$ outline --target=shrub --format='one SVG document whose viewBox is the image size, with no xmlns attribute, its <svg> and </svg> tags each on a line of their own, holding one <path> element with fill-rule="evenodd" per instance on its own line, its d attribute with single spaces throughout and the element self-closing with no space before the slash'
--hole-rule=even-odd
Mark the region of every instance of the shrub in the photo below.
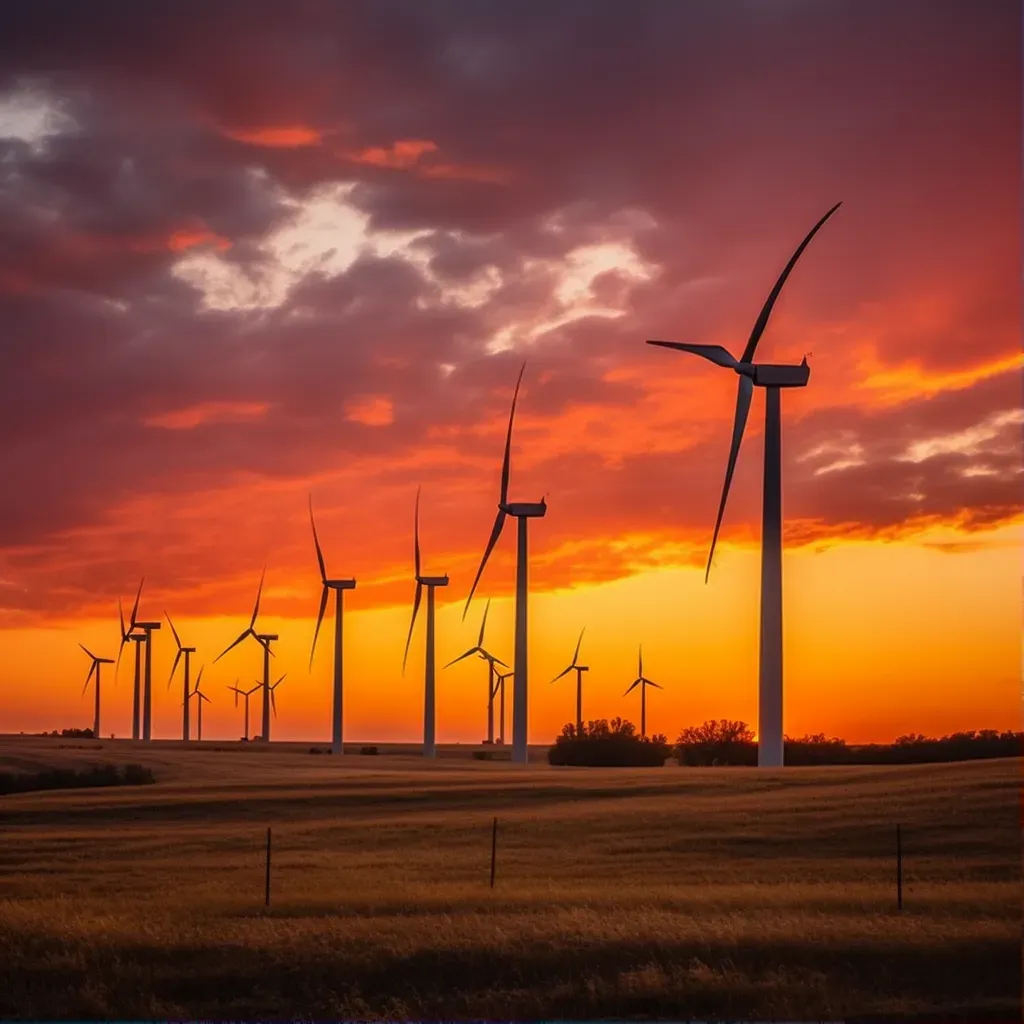
<svg viewBox="0 0 1024 1024">
<path fill-rule="evenodd" d="M 374 744 L 369 746 L 363 746 L 360 751 L 362 755 L 378 755 L 378 748 Z"/>
<path fill-rule="evenodd" d="M 32 773 L 0 773 L 0 795 L 45 790 L 91 787 L 153 784 L 156 780 L 150 768 L 137 764 L 129 764 L 120 769 L 114 764 L 91 765 L 84 769 L 55 768 Z"/>
<path fill-rule="evenodd" d="M 608 767 L 662 767 L 670 752 L 666 737 L 660 734 L 649 737 L 638 737 L 634 724 L 619 718 L 610 720 L 602 719 L 584 723 L 578 732 L 573 723 L 566 724 L 548 752 L 548 762 L 553 765 Z"/>
<path fill-rule="evenodd" d="M 675 753 L 679 764 L 691 766 L 736 765 L 757 765 L 757 750 L 752 731 L 745 722 L 722 719 L 705 721 L 701 726 L 683 728 L 676 742 Z"/>
</svg>

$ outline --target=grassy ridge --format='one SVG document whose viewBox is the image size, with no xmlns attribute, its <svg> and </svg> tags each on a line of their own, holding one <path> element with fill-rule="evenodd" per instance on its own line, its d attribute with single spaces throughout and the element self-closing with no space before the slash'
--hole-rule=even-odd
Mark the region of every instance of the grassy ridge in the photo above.
<svg viewBox="0 0 1024 1024">
<path fill-rule="evenodd" d="M 162 781 L 153 787 L 15 795 L 0 801 L 0 1015 L 25 1018 L 142 1017 L 415 1017 L 718 1016 L 801 1019 L 936 1011 L 1020 1015 L 1020 832 L 1017 808 L 1019 761 L 884 768 L 793 769 L 786 772 L 528 769 L 474 762 L 427 766 L 388 756 L 334 760 L 289 753 L 153 752 L 145 755 Z M 905 910 L 895 912 L 894 825 L 904 826 Z M 274 826 L 273 895 L 269 911 L 262 906 L 265 825 Z M 488 889 L 491 815 L 499 816 L 497 888 Z"/>
</svg>

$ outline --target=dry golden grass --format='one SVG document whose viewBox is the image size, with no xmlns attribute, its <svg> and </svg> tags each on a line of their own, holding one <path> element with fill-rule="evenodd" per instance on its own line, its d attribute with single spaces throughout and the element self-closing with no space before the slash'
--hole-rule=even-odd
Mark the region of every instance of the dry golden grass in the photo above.
<svg viewBox="0 0 1024 1024">
<path fill-rule="evenodd" d="M 882 768 L 645 770 L 524 768 L 451 757 L 426 766 L 416 756 L 312 757 L 304 747 L 235 751 L 105 742 L 99 752 L 64 740 L 0 739 L 0 771 L 107 761 L 148 764 L 160 780 L 156 786 L 14 795 L 0 801 L 0 1015 L 23 1018 L 200 1017 L 520 1018 L 609 1016 L 823 1018 L 944 1011 L 1007 1019 L 1020 1014 L 1020 761 Z M 895 911 L 894 828 L 903 826 L 905 861 L 904 911 Z M 272 907 L 263 906 L 265 827 L 274 826 Z M 497 887 L 488 888 L 491 815 L 499 817 Z"/>
</svg>

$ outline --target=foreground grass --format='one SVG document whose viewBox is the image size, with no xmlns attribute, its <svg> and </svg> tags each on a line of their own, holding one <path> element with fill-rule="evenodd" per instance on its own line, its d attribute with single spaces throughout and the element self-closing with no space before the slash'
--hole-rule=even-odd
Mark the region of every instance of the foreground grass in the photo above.
<svg viewBox="0 0 1024 1024">
<path fill-rule="evenodd" d="M 515 1018 L 629 1016 L 799 1018 L 946 1012 L 1006 1019 L 1020 1012 L 1020 841 L 1017 761 L 888 768 L 793 769 L 778 773 L 739 769 L 561 770 L 470 762 L 427 766 L 392 756 L 329 762 L 296 753 L 133 750 L 126 757 L 152 766 L 160 782 L 140 789 L 16 795 L 0 799 L 0 1015 L 24 1018 L 205 1017 Z M 894 828 L 902 824 L 906 862 L 903 912 L 895 908 Z M 274 826 L 272 906 L 263 907 L 265 825 Z M 497 886 L 488 888 L 491 815 L 499 817 Z"/>
</svg>

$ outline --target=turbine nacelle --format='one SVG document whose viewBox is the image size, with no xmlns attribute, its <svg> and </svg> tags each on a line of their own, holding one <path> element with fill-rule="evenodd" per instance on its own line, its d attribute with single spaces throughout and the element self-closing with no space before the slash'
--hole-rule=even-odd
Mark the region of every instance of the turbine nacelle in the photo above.
<svg viewBox="0 0 1024 1024">
<path fill-rule="evenodd" d="M 343 590 L 351 590 L 356 588 L 356 580 L 353 578 L 344 579 L 324 580 L 322 584 L 326 589 Z"/>
<path fill-rule="evenodd" d="M 529 502 L 503 503 L 499 504 L 500 511 L 508 515 L 518 518 L 536 518 L 543 517 L 546 513 L 546 502 L 543 498 L 540 502 Z"/>
<path fill-rule="evenodd" d="M 433 587 L 441 587 L 449 585 L 449 576 L 446 574 L 442 576 L 416 576 L 416 582 L 422 586 Z"/>
<path fill-rule="evenodd" d="M 265 646 L 267 642 L 277 641 L 279 638 L 279 634 L 254 634 L 255 639 Z"/>
<path fill-rule="evenodd" d="M 161 622 L 135 622 L 134 624 L 135 628 L 147 631 L 153 631 L 161 629 Z"/>
<path fill-rule="evenodd" d="M 772 364 L 754 364 L 752 368 L 753 372 L 752 376 L 754 385 L 760 387 L 802 387 L 807 386 L 810 374 L 810 368 L 805 361 L 798 365 Z"/>
</svg>

